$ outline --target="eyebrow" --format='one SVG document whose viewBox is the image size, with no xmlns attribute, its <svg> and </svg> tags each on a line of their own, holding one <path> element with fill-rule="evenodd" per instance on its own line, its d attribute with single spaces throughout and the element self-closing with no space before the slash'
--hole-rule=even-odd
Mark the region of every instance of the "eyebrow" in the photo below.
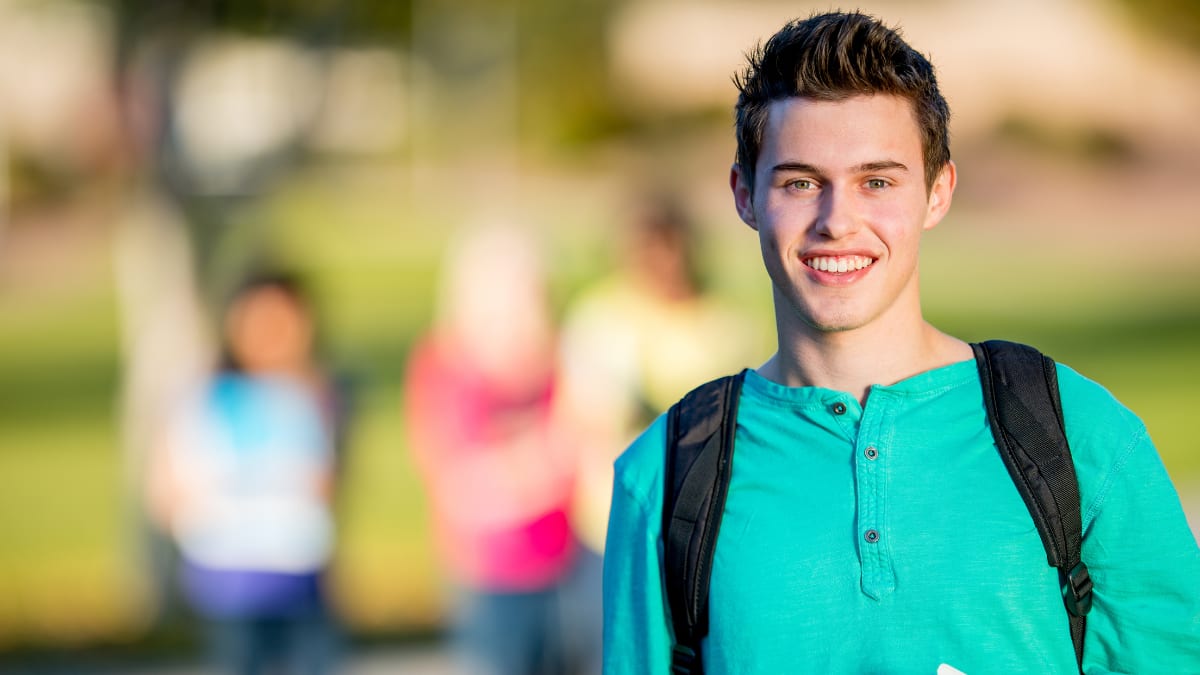
<svg viewBox="0 0 1200 675">
<path fill-rule="evenodd" d="M 851 170 L 856 173 L 865 173 L 886 170 L 897 170 L 908 171 L 908 167 L 899 162 L 887 160 L 871 162 L 858 165 Z"/>
<path fill-rule="evenodd" d="M 909 168 L 902 163 L 890 160 L 882 160 L 860 164 L 851 168 L 851 173 L 866 173 L 885 170 L 899 170 L 907 172 Z M 784 162 L 774 166 L 771 172 L 776 173 L 786 172 L 809 173 L 816 175 L 825 175 L 824 170 L 809 164 L 794 162 Z"/>
<path fill-rule="evenodd" d="M 812 165 L 802 163 L 790 162 L 783 162 L 772 167 L 772 173 L 794 172 L 797 173 L 808 173 L 817 175 L 821 175 L 825 174 L 822 170 Z"/>
</svg>

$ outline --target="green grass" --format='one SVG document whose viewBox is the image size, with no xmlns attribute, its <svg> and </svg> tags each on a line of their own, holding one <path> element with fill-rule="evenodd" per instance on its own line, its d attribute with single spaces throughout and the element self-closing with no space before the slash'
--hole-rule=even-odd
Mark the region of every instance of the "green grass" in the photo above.
<svg viewBox="0 0 1200 675">
<path fill-rule="evenodd" d="M 5 545 L 0 550 L 0 645 L 15 641 L 82 643 L 125 637 L 143 628 L 145 604 L 122 546 L 130 535 L 119 455 L 115 452 L 111 421 L 106 417 L 74 418 L 69 425 L 14 425 L 5 427 L 6 446 L 0 453 L 0 535 Z"/>
</svg>

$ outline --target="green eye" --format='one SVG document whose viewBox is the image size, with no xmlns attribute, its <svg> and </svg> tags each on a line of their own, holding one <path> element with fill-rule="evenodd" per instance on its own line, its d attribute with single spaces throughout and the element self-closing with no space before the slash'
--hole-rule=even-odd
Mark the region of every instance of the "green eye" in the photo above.
<svg viewBox="0 0 1200 675">
<path fill-rule="evenodd" d="M 887 185 L 886 181 L 882 179 L 871 179 L 867 181 L 867 186 L 871 189 L 884 189 Z"/>
<path fill-rule="evenodd" d="M 800 190 L 808 190 L 813 189 L 814 185 L 812 181 L 807 179 L 801 179 L 790 182 L 791 187 Z"/>
</svg>

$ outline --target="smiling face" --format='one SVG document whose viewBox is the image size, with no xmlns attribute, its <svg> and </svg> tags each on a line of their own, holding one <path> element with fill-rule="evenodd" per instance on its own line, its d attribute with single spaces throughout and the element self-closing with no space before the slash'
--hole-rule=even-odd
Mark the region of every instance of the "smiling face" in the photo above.
<svg viewBox="0 0 1200 675">
<path fill-rule="evenodd" d="M 889 95 L 855 96 L 835 102 L 790 97 L 771 103 L 753 179 L 735 165 L 730 180 L 740 217 L 758 232 L 765 266 L 774 286 L 776 313 L 781 335 L 849 331 L 884 322 L 921 321 L 918 286 L 918 255 L 921 233 L 939 223 L 950 203 L 955 181 L 954 163 L 948 163 L 931 186 L 925 184 L 921 136 L 908 100 Z"/>
</svg>

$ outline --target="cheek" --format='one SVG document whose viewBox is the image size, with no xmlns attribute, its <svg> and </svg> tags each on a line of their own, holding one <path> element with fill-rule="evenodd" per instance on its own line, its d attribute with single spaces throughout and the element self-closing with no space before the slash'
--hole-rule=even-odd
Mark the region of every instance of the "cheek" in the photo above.
<svg viewBox="0 0 1200 675">
<path fill-rule="evenodd" d="M 764 199 L 755 212 L 760 237 L 766 246 L 768 241 L 774 250 L 786 247 L 788 241 L 798 234 L 798 224 L 804 221 L 804 214 L 794 207 Z"/>
<path fill-rule="evenodd" d="M 760 245 L 764 252 L 774 253 L 780 251 L 780 246 L 773 229 L 759 229 Z"/>
<path fill-rule="evenodd" d="M 759 230 L 761 257 L 767 275 L 776 285 L 788 283 L 789 274 L 785 251 L 787 250 L 786 244 L 782 242 L 769 230 Z"/>
<path fill-rule="evenodd" d="M 871 222 L 875 223 L 876 231 L 879 237 L 896 245 L 919 241 L 921 234 L 926 229 L 926 214 L 924 209 L 913 207 L 898 209 L 893 206 L 882 205 L 869 212 L 868 217 Z"/>
<path fill-rule="evenodd" d="M 765 227 L 760 219 L 760 225 L 757 231 L 763 260 L 769 270 L 778 266 L 782 253 L 787 247 L 785 239 L 777 226 L 769 225 Z"/>
</svg>

